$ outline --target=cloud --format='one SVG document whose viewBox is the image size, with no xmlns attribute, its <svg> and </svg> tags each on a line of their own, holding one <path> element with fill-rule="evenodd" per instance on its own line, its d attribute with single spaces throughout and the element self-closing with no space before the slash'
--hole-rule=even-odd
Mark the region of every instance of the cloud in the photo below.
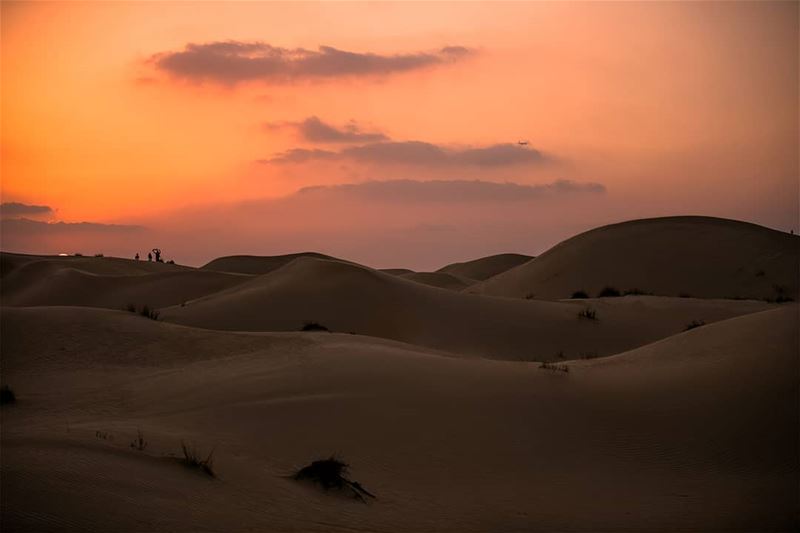
<svg viewBox="0 0 800 533">
<path fill-rule="evenodd" d="M 16 235 L 49 234 L 78 233 L 85 232 L 122 233 L 146 230 L 146 227 L 135 225 L 107 224 L 88 222 L 46 222 L 28 219 L 29 218 L 15 218 L 17 219 L 4 220 L 2 227 L 3 233 L 12 233 Z"/>
<path fill-rule="evenodd" d="M 294 128 L 304 140 L 317 143 L 365 143 L 389 140 L 387 136 L 379 132 L 365 132 L 361 130 L 357 123 L 353 121 L 339 128 L 325 122 L 315 116 L 311 116 L 300 122 L 291 122 L 268 127 L 279 127 L 288 126 Z"/>
<path fill-rule="evenodd" d="M 435 144 L 419 141 L 387 141 L 349 147 L 337 152 L 318 150 L 295 149 L 280 153 L 270 159 L 258 160 L 263 163 L 298 163 L 319 160 L 348 159 L 358 162 L 384 164 L 398 164 L 432 166 L 460 166 L 493 167 L 526 164 L 539 164 L 549 162 L 550 158 L 537 149 L 510 144 L 497 144 L 484 147 L 460 149 L 450 149 Z"/>
<path fill-rule="evenodd" d="M 445 203 L 518 203 L 555 195 L 582 193 L 602 194 L 606 192 L 605 186 L 599 183 L 581 183 L 568 180 L 558 180 L 547 184 L 527 185 L 510 182 L 500 183 L 476 180 L 433 180 L 429 181 L 407 180 L 389 180 L 327 186 L 312 186 L 301 189 L 295 194 L 302 195 L 330 194 L 382 202 L 419 204 L 428 202 Z"/>
<path fill-rule="evenodd" d="M 247 81 L 289 82 L 306 79 L 320 79 L 353 76 L 364 76 L 381 75 L 414 70 L 455 62 L 472 54 L 472 50 L 459 46 L 447 46 L 437 51 L 387 55 L 344 51 L 328 46 L 321 46 L 315 51 L 301 48 L 291 49 L 278 47 L 262 42 L 223 41 L 200 44 L 188 43 L 183 50 L 160 53 L 152 56 L 149 60 L 159 69 L 176 77 L 193 81 L 214 81 L 229 84 Z"/>
<path fill-rule="evenodd" d="M 35 217 L 49 217 L 55 213 L 51 207 L 43 205 L 30 205 L 17 202 L 5 202 L 0 205 L 0 215 L 4 218 Z"/>
<path fill-rule="evenodd" d="M 269 164 L 274 163 L 278 164 L 289 163 L 302 163 L 310 161 L 325 160 L 331 160 L 339 158 L 339 153 L 320 149 L 308 149 L 296 148 L 288 150 L 277 155 L 270 159 L 260 159 L 256 162 L 263 164 Z"/>
</svg>

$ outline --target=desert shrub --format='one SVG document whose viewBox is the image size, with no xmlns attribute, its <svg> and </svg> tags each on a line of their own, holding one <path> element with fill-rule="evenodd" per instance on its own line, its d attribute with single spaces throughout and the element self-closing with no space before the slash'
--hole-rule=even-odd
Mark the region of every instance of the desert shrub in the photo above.
<svg viewBox="0 0 800 533">
<path fill-rule="evenodd" d="M 326 327 L 316 322 L 306 322 L 302 327 L 300 331 L 331 331 Z"/>
<path fill-rule="evenodd" d="M 135 440 L 131 442 L 130 447 L 136 450 L 140 451 L 144 451 L 148 444 L 143 437 L 143 432 L 139 429 L 137 429 L 137 436 Z"/>
<path fill-rule="evenodd" d="M 201 457 L 194 446 L 189 446 L 183 441 L 181 441 L 181 445 L 183 457 L 182 461 L 187 467 L 196 468 L 201 470 L 211 477 L 215 477 L 215 473 L 213 469 L 213 458 L 214 450 L 213 448 L 205 459 Z"/>
<path fill-rule="evenodd" d="M 636 288 L 632 288 L 625 291 L 624 291 L 623 295 L 627 296 L 628 295 L 652 295 L 652 293 L 644 291 L 640 289 Z"/>
<path fill-rule="evenodd" d="M 773 298 L 768 297 L 764 299 L 769 302 L 780 303 L 790 302 L 794 299 L 786 292 L 788 292 L 786 288 L 780 285 L 776 284 L 772 286 L 776 294 Z"/>
<path fill-rule="evenodd" d="M 705 325 L 706 323 L 702 320 L 692 320 L 691 322 L 687 324 L 684 331 L 686 331 L 700 327 Z"/>
<path fill-rule="evenodd" d="M 149 308 L 149 306 L 145 304 L 139 313 L 142 316 L 152 320 L 158 320 L 160 314 L 157 310 Z"/>
<path fill-rule="evenodd" d="M 593 359 L 598 357 L 598 353 L 594 351 L 589 351 L 587 352 L 582 352 L 579 354 L 581 358 L 586 359 Z"/>
<path fill-rule="evenodd" d="M 134 304 L 130 303 L 125 307 L 125 310 L 132 313 L 136 313 L 136 307 Z"/>
<path fill-rule="evenodd" d="M 523 297 L 526 299 L 530 300 L 535 298 L 535 294 L 533 293 L 528 293 Z"/>
<path fill-rule="evenodd" d="M 597 321 L 598 320 L 596 310 L 590 307 L 587 307 L 579 312 L 578 315 L 579 318 Z"/>
<path fill-rule="evenodd" d="M 104 256 L 104 254 L 100 253 L 94 254 L 94 257 L 97 258 L 103 258 Z"/>
<path fill-rule="evenodd" d="M 544 369 L 554 371 L 558 371 L 568 373 L 570 368 L 565 364 L 559 364 L 546 362 L 542 362 L 539 366 L 540 369 Z"/>
<path fill-rule="evenodd" d="M 684 292 L 682 292 L 678 294 L 678 297 L 683 298 L 690 298 L 692 297 L 691 294 Z"/>
<path fill-rule="evenodd" d="M 318 484 L 326 491 L 331 489 L 342 490 L 349 490 L 354 497 L 364 502 L 364 496 L 375 498 L 375 496 L 368 491 L 359 483 L 351 480 L 346 477 L 349 468 L 348 464 L 332 456 L 326 459 L 316 460 L 306 466 L 298 470 L 293 476 L 294 480 L 305 481 L 309 481 Z"/>
<path fill-rule="evenodd" d="M 166 261 L 166 264 L 170 264 L 174 265 L 175 263 L 175 261 L 173 260 L 170 260 Z"/>
<path fill-rule="evenodd" d="M 607 297 L 617 297 L 621 296 L 620 291 L 615 288 L 610 286 L 606 286 L 606 287 L 602 289 L 598 295 L 598 297 L 602 298 Z"/>
<path fill-rule="evenodd" d="M 578 290 L 578 291 L 573 292 L 571 296 L 572 299 L 584 299 L 589 298 L 589 296 L 586 292 L 582 290 Z"/>
<path fill-rule="evenodd" d="M 16 398 L 15 394 L 11 388 L 7 384 L 0 387 L 0 404 L 11 404 L 15 402 Z"/>
<path fill-rule="evenodd" d="M 81 253 L 74 253 L 73 256 L 76 257 L 83 257 L 83 254 Z"/>
</svg>

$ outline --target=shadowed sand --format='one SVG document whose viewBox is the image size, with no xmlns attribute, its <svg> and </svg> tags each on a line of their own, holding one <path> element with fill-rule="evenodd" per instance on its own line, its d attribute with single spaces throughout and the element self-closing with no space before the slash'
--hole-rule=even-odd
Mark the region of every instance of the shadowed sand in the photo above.
<svg viewBox="0 0 800 533">
<path fill-rule="evenodd" d="M 485 294 L 516 297 L 532 294 L 539 298 L 557 299 L 570 297 L 575 291 L 582 290 L 593 296 L 609 285 L 621 291 L 635 289 L 658 295 L 674 296 L 687 295 L 703 298 L 733 298 L 774 299 L 782 294 L 798 299 L 798 272 L 800 268 L 800 237 L 743 222 L 707 217 L 669 217 L 631 221 L 598 228 L 564 241 L 533 260 L 499 274 L 468 290 Z"/>
<path fill-rule="evenodd" d="M 284 333 L 246 334 L 192 329 L 115 311 L 80 308 L 31 308 L 4 310 L 4 372 L 18 390 L 18 404 L 4 412 L 2 477 L 4 526 L 17 530 L 228 530 L 233 529 L 325 531 L 657 530 L 786 530 L 794 524 L 797 498 L 797 305 L 791 305 L 703 327 L 603 360 L 569 362 L 570 373 L 554 372 L 530 364 L 447 357 L 408 345 L 353 335 Z M 337 452 L 353 465 L 353 476 L 379 497 L 370 506 L 325 493 L 285 477 L 310 460 Z M 183 438 L 207 450 L 215 446 L 217 479 L 206 478 L 171 459 Z M 140 427 L 149 445 L 143 453 L 128 448 Z"/>
<path fill-rule="evenodd" d="M 628 222 L 587 232 L 461 291 L 450 284 L 500 268 L 498 256 L 461 264 L 469 270 L 430 273 L 384 272 L 316 253 L 269 257 L 235 256 L 217 259 L 201 269 L 112 258 L 50 257 L 0 253 L 2 271 L 0 321 L 3 384 L 12 385 L 17 401 L 2 407 L 1 507 L 3 531 L 678 531 L 790 531 L 798 525 L 800 425 L 800 307 L 795 302 L 774 303 L 774 284 L 782 287 L 783 300 L 797 296 L 797 238 L 740 222 L 693 217 Z M 350 477 L 378 498 L 364 502 L 290 479 L 297 469 L 334 454 L 351 464 Z M 214 479 L 179 462 L 182 441 L 204 456 L 214 450 Z M 607 284 L 662 294 L 561 300 L 579 288 L 594 294 Z M 160 321 L 122 310 L 129 303 L 159 308 Z M 306 321 L 320 323 L 332 331 L 299 332 Z M 130 447 L 140 429 L 147 444 L 142 451 Z M 680 289 L 699 298 L 667 297 Z M 754 300 L 722 299 L 731 292 Z M 592 309 L 596 320 L 578 315 Z"/>
</svg>

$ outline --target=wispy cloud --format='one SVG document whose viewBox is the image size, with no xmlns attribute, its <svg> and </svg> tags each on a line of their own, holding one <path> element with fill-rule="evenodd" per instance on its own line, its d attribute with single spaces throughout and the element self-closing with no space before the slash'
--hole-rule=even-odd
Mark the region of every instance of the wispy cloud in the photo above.
<svg viewBox="0 0 800 533">
<path fill-rule="evenodd" d="M 247 81 L 291 82 L 295 80 L 382 75 L 415 70 L 452 63 L 471 55 L 474 51 L 460 46 L 447 46 L 436 51 L 388 55 L 340 50 L 329 46 L 320 46 L 316 51 L 300 48 L 291 49 L 273 46 L 264 42 L 245 42 L 228 41 L 197 44 L 193 43 L 187 44 L 183 50 L 165 52 L 153 55 L 150 61 L 159 69 L 173 76 L 193 81 L 212 81 L 229 84 Z"/>
<path fill-rule="evenodd" d="M 318 160 L 348 159 L 358 162 L 384 164 L 396 164 L 434 166 L 464 166 L 493 167 L 524 164 L 541 164 L 551 160 L 538 149 L 510 144 L 498 144 L 474 148 L 448 148 L 435 144 L 419 141 L 386 141 L 345 148 L 337 152 L 325 150 L 293 149 L 280 153 L 269 159 L 263 159 L 258 162 L 279 164 L 290 163 L 301 163 Z"/>
<path fill-rule="evenodd" d="M 300 122 L 287 122 L 275 124 L 266 124 L 266 128 L 270 129 L 281 128 L 293 128 L 303 140 L 315 143 L 329 143 L 334 144 L 378 142 L 388 140 L 387 136 L 380 132 L 363 131 L 359 125 L 354 121 L 340 127 L 335 126 L 325 122 L 315 116 L 311 116 Z"/>
<path fill-rule="evenodd" d="M 384 181 L 370 181 L 361 183 L 306 187 L 298 191 L 297 195 L 334 195 L 379 201 L 417 204 L 429 202 L 444 203 L 491 203 L 522 202 L 539 199 L 550 196 L 580 193 L 601 194 L 607 192 L 604 184 L 589 182 L 583 183 L 566 180 L 558 180 L 550 183 L 530 185 L 507 182 L 501 183 L 476 180 L 388 180 Z"/>
<path fill-rule="evenodd" d="M 32 205 L 16 202 L 5 202 L 0 205 L 0 217 L 5 218 L 32 217 L 51 217 L 54 213 L 53 209 L 49 206 L 43 205 Z"/>
</svg>

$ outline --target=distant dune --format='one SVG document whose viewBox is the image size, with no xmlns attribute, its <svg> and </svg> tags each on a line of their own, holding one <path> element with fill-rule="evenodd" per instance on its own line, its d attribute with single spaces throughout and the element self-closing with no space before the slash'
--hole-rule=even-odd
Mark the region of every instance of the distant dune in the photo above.
<svg viewBox="0 0 800 533">
<path fill-rule="evenodd" d="M 482 281 L 513 268 L 530 261 L 534 257 L 526 255 L 510 253 L 505 253 L 481 258 L 470 261 L 450 264 L 436 271 L 470 279 Z"/>
<path fill-rule="evenodd" d="M 476 283 L 476 280 L 470 279 L 455 275 L 442 272 L 410 272 L 412 273 L 402 274 L 401 277 L 408 280 L 427 285 L 446 289 L 459 291 Z"/>
<path fill-rule="evenodd" d="M 532 296 L 549 299 L 568 298 L 576 291 L 584 291 L 593 296 L 608 286 L 624 291 L 634 289 L 658 295 L 676 296 L 685 295 L 703 298 L 734 298 L 775 299 L 783 296 L 798 300 L 798 273 L 800 269 L 800 237 L 743 222 L 707 217 L 668 217 L 624 222 L 595 229 L 566 240 L 531 261 L 504 272 L 468 289 L 483 294 L 513 297 Z"/>
<path fill-rule="evenodd" d="M 254 256 L 246 255 L 228 256 L 215 259 L 200 268 L 203 270 L 210 270 L 224 272 L 259 275 L 268 273 L 278 268 L 299 257 L 310 257 L 320 259 L 338 260 L 337 258 L 314 252 L 303 252 L 301 253 L 273 256 Z"/>
<path fill-rule="evenodd" d="M 769 305 L 763 302 L 731 301 L 704 301 L 695 299 L 632 297 L 596 302 L 557 302 L 498 298 L 466 294 L 432 287 L 352 264 L 308 257 L 301 257 L 266 275 L 256 277 L 228 289 L 180 306 L 164 309 L 161 314 L 165 320 L 197 327 L 238 331 L 297 331 L 307 322 L 317 322 L 336 332 L 349 332 L 397 340 L 466 355 L 513 360 L 547 360 L 585 356 L 589 357 L 607 355 L 636 347 L 681 331 L 693 320 L 713 321 L 766 309 Z M 595 308 L 599 317 L 597 321 L 582 319 L 577 314 L 588 306 Z"/>
<path fill-rule="evenodd" d="M 379 271 L 392 275 L 396 275 L 398 276 L 406 274 L 411 274 L 415 272 L 411 269 L 401 268 L 389 268 L 387 269 L 379 269 Z"/>
<path fill-rule="evenodd" d="M 358 335 L 287 333 L 249 334 L 189 328 L 110 310 L 83 308 L 7 308 L 3 310 L 3 378 L 17 391 L 17 405 L 3 408 L 3 526 L 10 531 L 81 530 L 112 531 L 228 531 L 244 524 L 257 531 L 645 531 L 791 531 L 797 524 L 797 386 L 798 306 L 794 304 L 694 329 L 611 358 L 565 362 L 570 372 L 541 369 L 538 364 L 449 357 L 418 347 Z M 288 479 L 294 469 L 333 452 L 351 464 L 351 475 L 378 498 L 365 504 Z M 207 454 L 213 447 L 217 480 L 181 465 L 176 459 L 182 439 Z M 140 429 L 148 446 L 142 452 L 130 448 Z"/>
</svg>

